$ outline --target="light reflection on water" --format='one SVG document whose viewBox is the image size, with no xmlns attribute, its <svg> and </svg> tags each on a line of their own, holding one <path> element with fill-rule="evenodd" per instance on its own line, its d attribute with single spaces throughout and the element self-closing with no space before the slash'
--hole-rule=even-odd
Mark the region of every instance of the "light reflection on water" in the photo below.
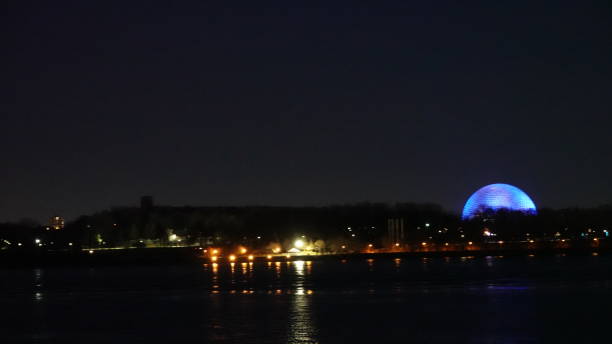
<svg viewBox="0 0 612 344">
<path fill-rule="evenodd" d="M 304 272 L 305 262 L 300 260 L 294 262 L 295 274 L 296 278 L 294 284 L 296 289 L 291 301 L 291 309 L 289 317 L 289 324 L 288 343 L 316 343 L 315 334 L 316 336 L 316 328 L 312 320 L 310 297 L 305 294 L 304 283 Z"/>
<path fill-rule="evenodd" d="M 305 294 L 304 288 L 299 287 L 296 291 L 292 298 L 291 305 L 291 309 L 289 317 L 289 324 L 288 343 L 316 343 L 316 327 L 312 319 L 311 301 L 311 297 Z"/>
<path fill-rule="evenodd" d="M 493 263 L 493 257 L 491 256 L 487 256 L 485 257 L 486 265 L 491 268 L 494 264 Z"/>
<path fill-rule="evenodd" d="M 309 280 L 319 274 L 313 272 L 313 261 L 302 260 L 284 261 L 247 262 L 233 263 L 235 262 L 203 264 L 204 270 L 211 275 L 210 294 L 217 295 L 221 294 L 242 295 L 291 295 L 295 298 L 303 296 L 313 295 L 316 283 Z M 364 288 L 360 291 L 368 295 L 385 294 L 401 294 L 407 291 L 425 293 L 431 293 L 441 286 L 436 282 L 417 280 L 413 281 L 410 277 L 412 273 L 426 274 L 437 277 L 445 266 L 466 266 L 476 264 L 494 271 L 504 256 L 487 256 L 483 257 L 467 256 L 460 257 L 426 258 L 409 259 L 405 258 L 379 259 L 370 258 L 366 259 L 366 269 L 362 271 L 382 276 L 392 272 L 401 278 L 385 286 L 375 279 L 368 279 L 367 283 L 360 283 Z M 533 289 L 529 286 L 516 281 L 501 281 L 501 284 L 488 282 L 483 285 L 469 285 L 464 289 L 472 292 L 483 291 L 488 292 L 511 291 L 527 291 Z M 300 310 L 307 311 L 309 307 L 308 300 L 292 300 L 292 312 L 301 319 L 308 319 L 308 314 L 297 312 Z M 348 261 L 344 259 L 334 262 L 322 262 L 316 264 L 339 264 L 339 267 L 348 263 L 354 270 L 356 261 Z M 342 294 L 355 294 L 361 292 L 357 289 L 349 288 L 336 291 Z M 560 263 L 559 256 L 554 256 L 553 260 Z M 532 255 L 525 255 L 525 259 L 533 259 Z M 266 283 L 258 283 L 262 279 L 266 279 Z M 355 286 L 360 286 L 356 279 Z M 356 273 L 349 270 L 350 275 Z M 330 292 L 323 289 L 323 293 Z"/>
<path fill-rule="evenodd" d="M 280 278 L 281 274 L 281 262 L 275 262 L 275 269 L 276 277 L 279 278 Z"/>
<path fill-rule="evenodd" d="M 43 301 L 44 297 L 43 298 L 43 293 L 39 290 L 43 288 L 43 270 L 38 268 L 33 270 L 34 274 L 34 285 L 36 290 L 34 294 L 34 300 L 38 302 Z"/>
<path fill-rule="evenodd" d="M 304 270 L 305 262 L 300 260 L 298 261 L 294 261 L 295 271 L 296 275 L 302 277 L 304 276 Z M 298 289 L 300 285 L 303 284 L 303 278 L 298 278 L 296 284 L 298 284 Z"/>
<path fill-rule="evenodd" d="M 93 329 L 119 338 L 132 330 L 136 339 L 151 333 L 149 343 L 167 342 L 176 337 L 177 341 L 297 343 L 336 342 L 367 343 L 377 342 L 383 333 L 390 342 L 453 342 L 454 337 L 463 342 L 552 342 L 538 337 L 543 332 L 585 327 L 600 329 L 607 315 L 597 311 L 612 308 L 612 260 L 603 254 L 582 259 L 556 256 L 459 257 L 422 259 L 406 257 L 310 261 L 306 260 L 280 261 L 231 262 L 206 263 L 195 267 L 175 266 L 166 268 L 152 267 L 75 269 L 61 273 L 44 269 L 25 271 L 23 283 L 7 294 L 6 286 L 16 277 L 5 278 L 3 304 L 16 319 L 5 320 L 11 342 L 34 342 L 23 339 L 26 334 L 30 338 L 43 334 L 58 341 L 70 337 L 73 330 L 69 324 L 77 323 L 85 313 L 97 327 Z M 19 306 L 9 300 L 24 285 L 29 285 Z M 589 308 L 594 314 L 582 312 L 586 305 L 597 305 Z M 453 318 L 452 322 L 442 321 L 441 314 Z M 572 319 L 572 314 L 583 314 Z"/>
<path fill-rule="evenodd" d="M 287 298 L 290 306 L 288 310 L 286 343 L 317 343 L 317 327 L 313 319 L 312 298 L 314 294 L 313 290 L 307 287 L 306 279 L 312 272 L 313 265 L 312 261 L 297 260 L 286 262 L 268 262 L 260 265 L 252 263 L 241 263 L 239 271 L 235 269 L 235 263 L 229 263 L 226 268 L 222 263 L 214 263 L 211 273 L 212 289 L 210 293 L 213 297 L 214 303 L 219 308 L 223 308 L 223 295 L 234 297 L 265 295 Z M 283 284 L 283 288 L 279 288 L 264 290 L 259 290 L 252 288 L 240 288 L 245 285 L 251 285 L 258 273 L 266 274 L 272 272 L 276 280 L 280 278 L 290 278 L 290 285 Z M 213 340 L 224 340 L 222 319 L 215 316 L 212 321 Z M 240 274 L 244 280 L 239 279 Z"/>
<path fill-rule="evenodd" d="M 368 259 L 367 258 L 368 270 L 370 272 L 372 272 L 374 269 L 374 259 L 370 259 L 372 258 Z"/>
</svg>

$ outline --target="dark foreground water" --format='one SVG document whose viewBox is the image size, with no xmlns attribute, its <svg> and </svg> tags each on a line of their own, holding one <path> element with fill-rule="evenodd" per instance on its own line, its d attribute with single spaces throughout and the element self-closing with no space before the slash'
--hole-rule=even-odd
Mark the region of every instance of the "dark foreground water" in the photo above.
<svg viewBox="0 0 612 344">
<path fill-rule="evenodd" d="M 212 343 L 603 343 L 612 341 L 612 256 L 525 256 L 521 257 L 493 257 L 374 259 L 278 262 L 264 262 L 190 266 L 65 268 L 0 270 L 0 343 L 166 343 L 177 342 Z"/>
</svg>

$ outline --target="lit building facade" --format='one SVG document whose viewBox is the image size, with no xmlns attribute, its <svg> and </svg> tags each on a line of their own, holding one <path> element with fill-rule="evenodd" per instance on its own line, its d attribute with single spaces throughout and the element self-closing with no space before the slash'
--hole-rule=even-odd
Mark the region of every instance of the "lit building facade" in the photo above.
<svg viewBox="0 0 612 344">
<path fill-rule="evenodd" d="M 55 230 L 59 230 L 63 229 L 65 225 L 65 221 L 63 217 L 59 216 L 53 216 L 50 220 L 49 224 L 51 228 Z"/>
</svg>

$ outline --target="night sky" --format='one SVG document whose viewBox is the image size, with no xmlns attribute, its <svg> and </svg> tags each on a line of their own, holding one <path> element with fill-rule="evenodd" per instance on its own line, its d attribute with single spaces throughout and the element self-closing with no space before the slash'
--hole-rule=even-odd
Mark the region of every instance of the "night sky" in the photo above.
<svg viewBox="0 0 612 344">
<path fill-rule="evenodd" d="M 71 218 L 116 206 L 137 204 L 141 195 L 153 195 L 160 205 L 323 205 L 352 202 L 435 202 L 458 214 L 469 195 L 481 186 L 496 182 L 510 183 L 524 189 L 540 207 L 593 206 L 612 202 L 612 4 L 608 1 L 250 1 L 11 1 L 1 2 L 0 147 L 0 222 L 31 218 L 41 221 L 56 213 Z"/>
</svg>

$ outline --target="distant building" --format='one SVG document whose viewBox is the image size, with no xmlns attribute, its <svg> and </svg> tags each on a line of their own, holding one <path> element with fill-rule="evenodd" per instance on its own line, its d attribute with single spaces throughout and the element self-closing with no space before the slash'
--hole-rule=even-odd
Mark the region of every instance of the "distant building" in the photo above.
<svg viewBox="0 0 612 344">
<path fill-rule="evenodd" d="M 467 220 L 472 218 L 487 210 L 491 210 L 496 211 L 502 209 L 513 211 L 520 211 L 529 214 L 536 214 L 536 207 L 534 203 L 528 195 L 520 189 L 514 186 L 506 184 L 490 184 L 478 190 L 467 200 L 462 213 L 462 219 Z"/>
<path fill-rule="evenodd" d="M 404 239 L 404 218 L 391 218 L 387 219 L 387 223 L 388 239 L 390 243 L 395 244 L 402 242 Z"/>
<path fill-rule="evenodd" d="M 51 217 L 49 224 L 51 228 L 55 230 L 59 230 L 63 229 L 65 225 L 65 221 L 63 217 L 59 216 L 56 215 L 56 216 Z"/>
</svg>

